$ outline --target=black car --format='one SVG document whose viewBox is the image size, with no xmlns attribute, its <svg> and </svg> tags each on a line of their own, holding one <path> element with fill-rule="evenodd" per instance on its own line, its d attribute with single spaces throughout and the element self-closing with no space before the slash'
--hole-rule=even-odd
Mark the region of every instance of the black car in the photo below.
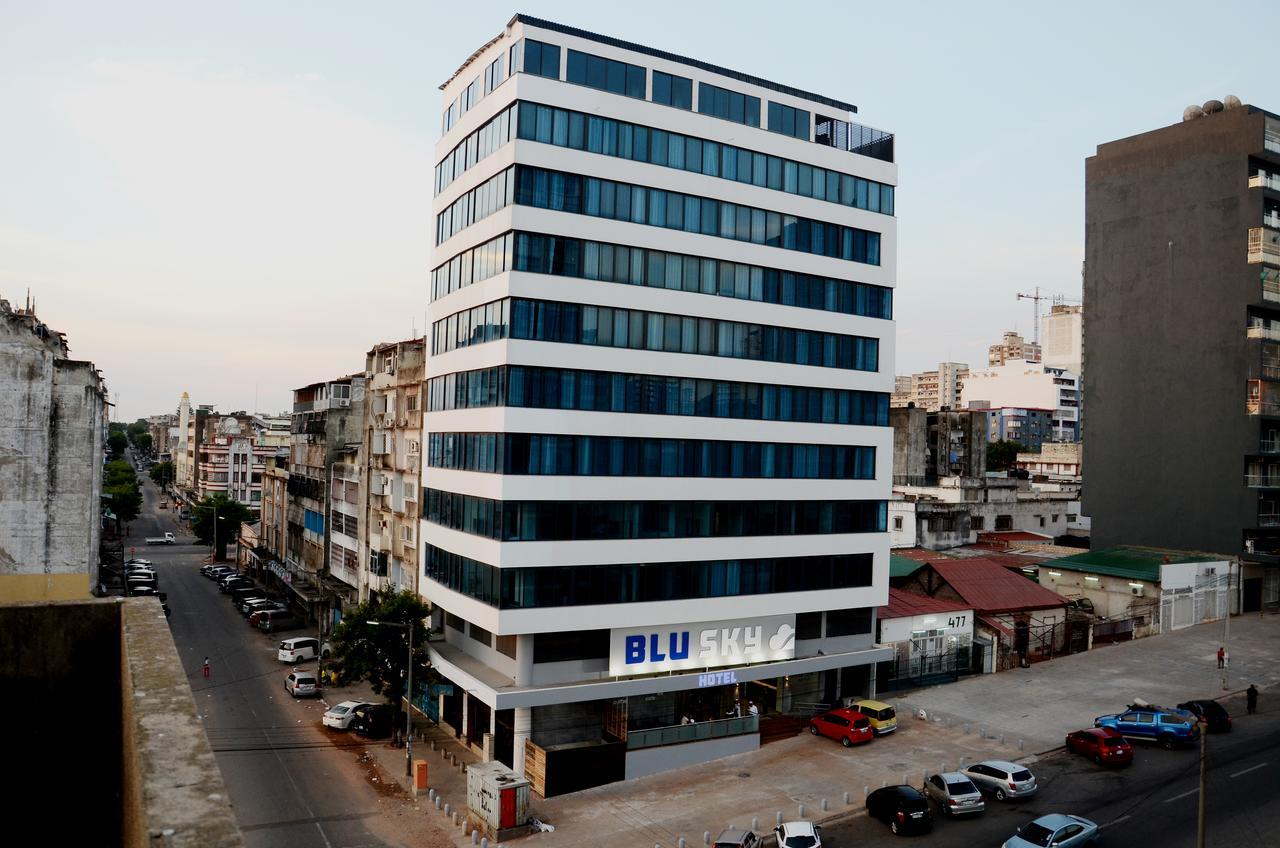
<svg viewBox="0 0 1280 848">
<path fill-rule="evenodd" d="M 400 713 L 388 704 L 365 704 L 353 709 L 354 716 L 350 724 L 350 729 L 362 736 L 373 738 L 384 738 L 390 736 Z"/>
<path fill-rule="evenodd" d="M 1200 699 L 1178 704 L 1178 708 L 1192 713 L 1197 717 L 1207 722 L 1208 731 L 1213 733 L 1230 732 L 1232 728 L 1232 720 L 1226 709 L 1217 701 L 1209 699 Z"/>
<path fill-rule="evenodd" d="M 869 817 L 887 822 L 893 834 L 923 833 L 932 830 L 933 820 L 927 800 L 923 794 L 915 788 L 907 785 L 899 785 L 881 788 L 870 793 L 866 799 L 866 809 Z"/>
</svg>

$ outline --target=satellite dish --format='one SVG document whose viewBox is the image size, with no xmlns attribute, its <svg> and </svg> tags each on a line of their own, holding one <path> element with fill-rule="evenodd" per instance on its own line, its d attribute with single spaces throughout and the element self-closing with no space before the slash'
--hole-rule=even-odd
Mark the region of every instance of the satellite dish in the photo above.
<svg viewBox="0 0 1280 848">
<path fill-rule="evenodd" d="M 1204 116 L 1205 112 L 1200 106 L 1193 104 L 1184 109 L 1182 121 L 1190 121 Z"/>
<path fill-rule="evenodd" d="M 1224 105 L 1226 109 L 1230 109 L 1237 108 L 1243 105 L 1240 99 L 1234 95 L 1227 95 L 1224 99 Z"/>
<path fill-rule="evenodd" d="M 1220 112 L 1224 110 L 1224 104 L 1218 100 L 1209 100 L 1204 103 L 1202 107 L 1206 114 L 1210 114 Z"/>
</svg>

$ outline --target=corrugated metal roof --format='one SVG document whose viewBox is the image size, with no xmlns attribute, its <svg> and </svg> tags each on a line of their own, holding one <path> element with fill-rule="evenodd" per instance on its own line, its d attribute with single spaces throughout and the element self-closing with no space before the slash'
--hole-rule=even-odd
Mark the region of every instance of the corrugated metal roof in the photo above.
<svg viewBox="0 0 1280 848">
<path fill-rule="evenodd" d="M 879 608 L 877 614 L 878 619 L 905 618 L 933 613 L 944 613 L 971 610 L 965 603 L 920 595 L 890 587 L 889 592 L 889 604 Z"/>
<path fill-rule="evenodd" d="M 930 564 L 936 571 L 964 600 L 972 608 L 983 613 L 996 613 L 1032 609 L 1045 609 L 1067 605 L 1066 599 L 1001 564 L 980 558 L 972 558 L 967 560 L 936 562 Z"/>
<path fill-rule="evenodd" d="M 1084 552 L 1079 554 L 1045 562 L 1041 567 L 1104 575 L 1150 582 L 1159 582 L 1161 577 L 1161 564 L 1168 563 L 1209 562 L 1225 558 L 1152 548 L 1118 546 Z"/>
<path fill-rule="evenodd" d="M 890 553 L 890 578 L 903 578 L 908 577 L 925 565 L 925 561 Z"/>
</svg>

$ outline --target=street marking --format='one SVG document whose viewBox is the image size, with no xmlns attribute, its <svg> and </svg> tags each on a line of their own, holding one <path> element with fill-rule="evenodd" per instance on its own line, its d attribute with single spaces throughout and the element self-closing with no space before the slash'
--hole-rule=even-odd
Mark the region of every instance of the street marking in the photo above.
<svg viewBox="0 0 1280 848">
<path fill-rule="evenodd" d="M 1232 779 L 1262 768 L 1269 764 L 1264 762 L 1230 775 Z"/>
<path fill-rule="evenodd" d="M 1099 826 L 1099 829 L 1101 829 L 1115 825 L 1125 821 L 1132 817 L 1129 815 L 1125 815 L 1110 822 Z"/>
<path fill-rule="evenodd" d="M 1171 803 L 1199 792 L 1199 788 L 1195 788 L 1183 793 L 1165 800 L 1164 803 Z"/>
</svg>

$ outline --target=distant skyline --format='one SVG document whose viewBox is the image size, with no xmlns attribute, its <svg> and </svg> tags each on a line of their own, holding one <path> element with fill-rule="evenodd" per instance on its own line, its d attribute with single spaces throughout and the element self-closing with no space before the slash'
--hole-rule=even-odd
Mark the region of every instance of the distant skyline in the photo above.
<svg viewBox="0 0 1280 848">
<path fill-rule="evenodd" d="M 103 371 L 123 421 L 175 409 L 182 391 L 221 410 L 277 412 L 290 407 L 292 388 L 359 370 L 373 344 L 422 334 L 431 256 L 431 180 L 442 107 L 438 86 L 518 11 L 700 59 L 859 104 L 858 122 L 895 133 L 900 169 L 896 373 L 912 373 L 954 360 L 981 366 L 1005 329 L 1032 336 L 1032 305 L 1015 294 L 1036 288 L 1079 298 L 1083 252 L 1083 168 L 1097 144 L 1178 122 L 1184 106 L 1234 94 L 1254 106 L 1280 110 L 1267 50 L 1213 35 L 1224 21 L 1266 22 L 1271 10 L 1262 3 L 1071 4 L 1047 8 L 1008 3 L 961 6 L 924 4 L 649 2 L 634 16 L 614 5 L 565 0 L 528 5 L 387 3 L 361 9 L 338 3 L 175 5 L 161 2 L 10 4 L 0 12 L 0 186 L 0 296 L 20 304 L 29 289 L 44 321 L 67 334 L 74 358 L 91 359 Z"/>
</svg>

